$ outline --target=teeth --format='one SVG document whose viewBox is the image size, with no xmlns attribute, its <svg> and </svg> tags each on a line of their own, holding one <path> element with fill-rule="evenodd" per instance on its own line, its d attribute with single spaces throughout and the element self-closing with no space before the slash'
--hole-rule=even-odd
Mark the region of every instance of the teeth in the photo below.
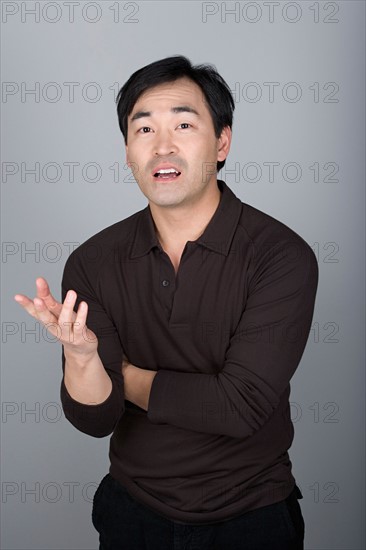
<svg viewBox="0 0 366 550">
<path fill-rule="evenodd" d="M 158 173 L 164 174 L 171 173 L 178 173 L 178 171 L 172 168 L 170 169 L 162 169 L 157 172 Z"/>
</svg>

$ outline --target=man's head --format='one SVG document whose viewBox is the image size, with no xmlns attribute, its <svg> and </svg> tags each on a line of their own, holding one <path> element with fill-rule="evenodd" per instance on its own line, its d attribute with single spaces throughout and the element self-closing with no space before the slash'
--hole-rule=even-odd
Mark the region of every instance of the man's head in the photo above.
<svg viewBox="0 0 366 550">
<path fill-rule="evenodd" d="M 135 72 L 131 76 L 119 91 L 116 100 L 119 125 L 126 144 L 128 136 L 128 118 L 138 98 L 146 91 L 157 85 L 173 81 L 185 77 L 190 79 L 200 87 L 203 93 L 212 118 L 216 138 L 220 137 L 222 130 L 225 126 L 232 128 L 235 104 L 229 87 L 213 65 L 205 64 L 193 66 L 185 56 L 174 56 L 162 59 L 145 66 Z M 217 163 L 217 172 L 225 165 L 225 160 Z"/>
<path fill-rule="evenodd" d="M 150 64 L 135 72 L 119 91 L 116 101 L 120 128 L 124 137 L 126 149 L 126 158 L 143 193 L 153 202 L 162 206 L 173 206 L 204 191 L 204 187 L 216 180 L 217 171 L 223 167 L 230 147 L 234 102 L 229 88 L 213 66 L 209 65 L 192 66 L 187 58 L 180 56 L 173 56 Z M 161 185 L 168 182 L 167 176 L 157 175 L 155 170 L 164 167 L 173 166 L 181 173 L 171 185 Z"/>
</svg>

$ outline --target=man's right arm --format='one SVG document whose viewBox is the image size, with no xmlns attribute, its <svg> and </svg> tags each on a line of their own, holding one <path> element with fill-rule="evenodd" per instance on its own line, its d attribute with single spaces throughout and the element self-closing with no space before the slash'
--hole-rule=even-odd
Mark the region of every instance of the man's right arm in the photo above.
<svg viewBox="0 0 366 550">
<path fill-rule="evenodd" d="M 62 346 L 62 366 L 64 375 L 61 384 L 61 401 L 65 416 L 78 430 L 95 437 L 103 437 L 111 434 L 115 426 L 125 411 L 125 404 L 123 386 L 122 365 L 124 354 L 116 327 L 108 316 L 96 292 L 98 276 L 98 265 L 80 259 L 77 248 L 70 256 L 65 264 L 62 281 L 62 303 L 69 289 L 74 290 L 78 295 L 73 309 L 76 311 L 81 301 L 88 303 L 87 327 L 98 337 L 98 349 L 91 356 L 87 357 Z M 88 340 L 88 333 L 83 336 Z"/>
<path fill-rule="evenodd" d="M 102 253 L 96 260 L 88 258 L 88 246 L 92 243 L 90 239 L 71 254 L 65 265 L 62 281 L 62 301 L 58 302 L 52 294 L 46 280 L 42 276 L 36 279 L 37 296 L 33 300 L 23 294 L 17 294 L 13 297 L 29 314 L 44 325 L 47 329 L 62 345 L 62 366 L 64 375 L 61 384 L 61 400 L 66 418 L 80 431 L 96 437 L 103 437 L 111 433 L 125 410 L 124 382 L 122 368 L 127 361 L 116 327 L 103 306 L 103 288 L 98 287 L 99 268 L 105 264 L 106 257 L 110 252 L 105 246 L 99 247 Z M 93 242 L 93 252 L 96 246 Z"/>
</svg>

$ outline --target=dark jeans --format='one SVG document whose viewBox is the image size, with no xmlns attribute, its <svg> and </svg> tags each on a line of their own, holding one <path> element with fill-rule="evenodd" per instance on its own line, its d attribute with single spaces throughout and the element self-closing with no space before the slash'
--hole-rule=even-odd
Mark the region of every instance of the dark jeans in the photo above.
<svg viewBox="0 0 366 550">
<path fill-rule="evenodd" d="M 233 519 L 209 525 L 181 524 L 167 519 L 134 500 L 119 482 L 107 474 L 102 480 L 94 496 L 92 516 L 93 525 L 99 533 L 100 550 L 272 550 L 303 550 L 304 522 L 300 506 L 297 499 L 303 497 L 296 485 L 290 496 L 285 500 L 247 512 Z"/>
</svg>

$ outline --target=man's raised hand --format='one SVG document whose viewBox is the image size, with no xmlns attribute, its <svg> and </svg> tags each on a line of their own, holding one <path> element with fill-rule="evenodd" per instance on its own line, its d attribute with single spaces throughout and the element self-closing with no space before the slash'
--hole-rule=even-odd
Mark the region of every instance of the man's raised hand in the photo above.
<svg viewBox="0 0 366 550">
<path fill-rule="evenodd" d="M 63 304 L 59 302 L 52 296 L 47 282 L 43 277 L 36 278 L 37 296 L 32 300 L 21 294 L 16 294 L 14 298 L 29 314 L 44 324 L 48 331 L 62 343 L 67 351 L 77 355 L 81 354 L 86 359 L 95 354 L 98 346 L 98 341 L 96 335 L 86 325 L 88 306 L 86 302 L 80 302 L 77 312 L 73 310 L 77 297 L 76 291 L 68 290 Z"/>
</svg>

